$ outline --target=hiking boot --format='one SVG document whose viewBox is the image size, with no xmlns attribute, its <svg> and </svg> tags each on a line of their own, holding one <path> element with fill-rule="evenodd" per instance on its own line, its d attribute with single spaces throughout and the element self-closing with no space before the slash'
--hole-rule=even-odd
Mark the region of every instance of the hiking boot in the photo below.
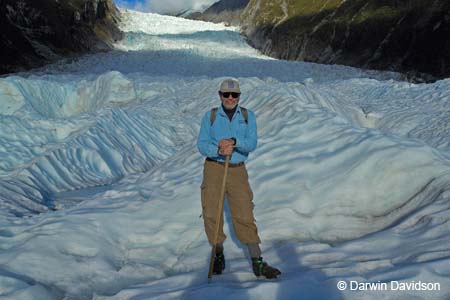
<svg viewBox="0 0 450 300">
<path fill-rule="evenodd" d="M 273 279 L 280 275 L 282 273 L 277 269 L 275 268 L 270 266 L 265 262 L 263 261 L 262 257 L 258 257 L 260 258 L 252 258 L 252 266 L 254 274 L 258 277 L 262 275 L 263 276 L 269 279 Z"/>
<path fill-rule="evenodd" d="M 225 258 L 223 253 L 216 253 L 214 260 L 213 269 L 213 274 L 220 275 L 222 272 L 225 268 Z"/>
</svg>

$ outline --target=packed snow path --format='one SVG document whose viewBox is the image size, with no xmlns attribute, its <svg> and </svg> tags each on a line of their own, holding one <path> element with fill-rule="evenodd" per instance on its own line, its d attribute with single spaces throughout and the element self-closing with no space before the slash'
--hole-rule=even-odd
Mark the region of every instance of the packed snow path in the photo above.
<svg viewBox="0 0 450 300">
<path fill-rule="evenodd" d="M 448 155 L 450 123 L 450 80 L 418 85 L 400 81 L 397 74 L 364 71 L 353 68 L 274 60 L 263 56 L 246 44 L 236 28 L 123 10 L 126 36 L 115 51 L 95 55 L 0 79 L 0 299 L 201 299 L 214 295 L 218 299 L 449 299 L 450 255 L 450 160 Z M 253 276 L 245 251 L 227 228 L 229 239 L 226 243 L 227 271 L 210 285 L 205 284 L 210 249 L 204 236 L 199 197 L 203 159 L 195 148 L 200 119 L 205 111 L 219 104 L 217 88 L 225 77 L 238 77 L 243 91 L 241 104 L 255 111 L 258 121 L 259 144 L 247 164 L 256 204 L 255 212 L 265 258 L 284 272 L 279 281 L 259 281 Z M 440 290 L 428 291 L 341 291 L 335 286 L 340 280 L 364 282 L 440 283 Z"/>
</svg>

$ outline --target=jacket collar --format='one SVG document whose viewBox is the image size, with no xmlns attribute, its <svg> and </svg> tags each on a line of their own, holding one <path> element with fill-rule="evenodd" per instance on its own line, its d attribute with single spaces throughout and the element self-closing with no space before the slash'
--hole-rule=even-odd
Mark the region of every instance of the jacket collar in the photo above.
<svg viewBox="0 0 450 300">
<path fill-rule="evenodd" d="M 226 117 L 227 115 L 224 110 L 222 106 L 222 104 L 221 104 L 218 109 L 218 113 L 219 113 Z M 241 110 L 239 104 L 238 104 L 235 112 L 235 116 L 237 113 L 241 114 Z"/>
</svg>

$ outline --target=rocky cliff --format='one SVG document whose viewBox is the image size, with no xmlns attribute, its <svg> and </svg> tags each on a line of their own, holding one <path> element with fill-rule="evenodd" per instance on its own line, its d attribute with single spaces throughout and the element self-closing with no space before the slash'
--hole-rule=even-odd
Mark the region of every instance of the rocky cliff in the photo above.
<svg viewBox="0 0 450 300">
<path fill-rule="evenodd" d="M 187 18 L 200 20 L 219 23 L 224 22 L 230 25 L 239 25 L 241 20 L 240 21 L 240 16 L 242 12 L 245 8 L 249 2 L 249 0 L 223 0 L 215 3 L 207 9 L 202 13 L 195 13 L 187 16 Z"/>
<path fill-rule="evenodd" d="M 122 35 L 117 25 L 121 15 L 112 0 L 0 0 L 0 74 L 24 70 L 42 65 L 66 57 L 93 51 L 100 51 L 109 49 L 115 40 L 121 39 Z"/>
<path fill-rule="evenodd" d="M 341 64 L 373 69 L 393 70 L 428 79 L 450 77 L 450 1 L 446 0 L 294 0 L 251 0 L 241 15 L 242 30 L 252 44 L 266 54 L 278 58 L 292 60 L 300 60 L 330 64 Z"/>
</svg>

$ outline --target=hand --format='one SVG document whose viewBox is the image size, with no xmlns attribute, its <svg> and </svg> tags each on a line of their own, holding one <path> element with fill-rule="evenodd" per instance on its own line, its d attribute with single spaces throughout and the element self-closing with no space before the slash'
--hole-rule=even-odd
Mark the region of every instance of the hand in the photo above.
<svg viewBox="0 0 450 300">
<path fill-rule="evenodd" d="M 221 150 L 219 150 L 220 155 L 231 156 L 234 148 L 232 144 L 231 146 L 229 146 L 225 148 L 221 148 Z"/>
<path fill-rule="evenodd" d="M 225 148 L 229 146 L 234 146 L 234 142 L 233 139 L 222 139 L 219 143 L 219 148 Z"/>
<path fill-rule="evenodd" d="M 232 154 L 234 147 L 234 140 L 232 139 L 222 139 L 219 143 L 219 155 L 232 155 Z"/>
<path fill-rule="evenodd" d="M 232 145 L 229 145 L 225 147 L 219 148 L 219 155 L 226 155 L 224 156 L 232 155 L 233 149 L 234 149 L 234 145 L 230 144 Z"/>
</svg>

